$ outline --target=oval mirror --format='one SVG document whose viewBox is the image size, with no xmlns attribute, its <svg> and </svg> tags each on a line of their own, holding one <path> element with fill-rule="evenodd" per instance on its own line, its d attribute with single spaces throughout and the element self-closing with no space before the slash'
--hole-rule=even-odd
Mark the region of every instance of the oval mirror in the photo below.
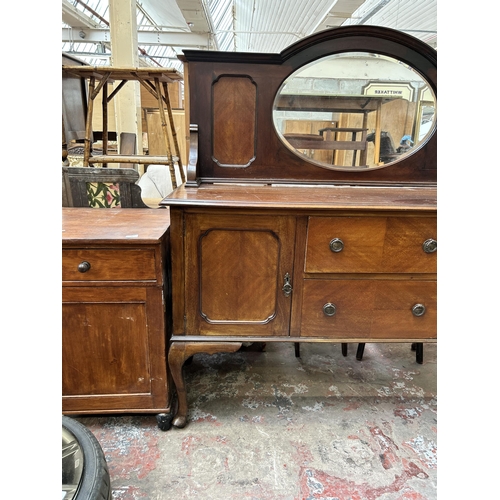
<svg viewBox="0 0 500 500">
<path fill-rule="evenodd" d="M 273 109 L 273 122 L 280 139 L 293 152 L 309 162 L 322 167 L 337 170 L 360 170 L 380 168 L 401 160 L 421 147 L 433 133 L 436 127 L 436 97 L 427 82 L 411 67 L 391 57 L 367 52 L 350 52 L 327 56 L 302 67 L 284 81 L 275 98 Z"/>
</svg>

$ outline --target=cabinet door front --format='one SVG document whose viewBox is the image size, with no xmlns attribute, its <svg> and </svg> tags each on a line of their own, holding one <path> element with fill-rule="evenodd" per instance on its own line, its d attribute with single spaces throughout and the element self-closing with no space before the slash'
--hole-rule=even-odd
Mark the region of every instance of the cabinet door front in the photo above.
<svg viewBox="0 0 500 500">
<path fill-rule="evenodd" d="M 293 275 L 293 251 L 295 232 L 295 224 L 293 218 L 264 216 L 199 214 L 188 216 L 186 227 L 186 252 L 187 300 L 186 335 L 238 335 L 280 336 L 288 335 L 290 315 L 291 293 L 285 285 Z"/>
<path fill-rule="evenodd" d="M 163 321 L 162 290 L 151 287 L 63 287 L 62 322 L 62 390 L 64 411 L 91 410 L 128 410 L 133 411 L 167 407 L 169 397 L 167 387 L 165 349 L 166 340 Z M 154 347 L 153 356 L 150 350 Z"/>
</svg>

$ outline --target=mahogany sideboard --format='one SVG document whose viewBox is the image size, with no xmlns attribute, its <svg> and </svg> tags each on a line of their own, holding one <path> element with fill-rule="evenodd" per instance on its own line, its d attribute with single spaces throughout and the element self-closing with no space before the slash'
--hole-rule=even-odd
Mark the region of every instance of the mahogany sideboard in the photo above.
<svg viewBox="0 0 500 500">
<path fill-rule="evenodd" d="M 236 352 L 243 342 L 389 342 L 427 343 L 437 341 L 437 173 L 436 142 L 437 60 L 435 50 L 413 37 L 394 30 L 364 25 L 326 30 L 299 41 L 279 54 L 246 54 L 198 51 L 184 51 L 185 79 L 189 91 L 190 155 L 186 182 L 160 203 L 170 208 L 173 306 L 173 327 L 168 359 L 179 401 L 173 425 L 181 428 L 187 424 L 188 410 L 183 364 L 194 353 Z M 366 114 L 338 108 L 339 97 L 347 95 L 366 105 Z M 343 133 L 358 126 L 371 132 L 374 143 L 366 145 Z M 287 133 L 309 135 L 298 149 L 287 138 Z M 328 124 L 339 129 L 333 141 L 320 133 Z M 364 152 L 353 157 L 353 149 Z M 316 155 L 318 149 L 329 154 Z"/>
<path fill-rule="evenodd" d="M 172 418 L 173 385 L 167 367 L 167 349 L 171 326 L 171 300 L 169 230 L 169 209 L 122 209 L 62 208 L 62 409 L 64 414 L 137 413 L 156 413 L 159 427 L 163 430 L 169 429 Z"/>
</svg>

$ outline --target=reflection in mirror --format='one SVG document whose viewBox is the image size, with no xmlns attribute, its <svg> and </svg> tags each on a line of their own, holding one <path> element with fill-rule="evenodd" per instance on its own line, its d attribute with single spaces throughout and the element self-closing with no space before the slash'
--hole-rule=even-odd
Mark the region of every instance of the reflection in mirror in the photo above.
<svg viewBox="0 0 500 500">
<path fill-rule="evenodd" d="M 426 81 L 409 66 L 393 58 L 373 53 L 357 52 L 327 56 L 301 68 L 285 80 L 277 94 L 274 104 L 273 121 L 278 134 L 287 147 L 300 156 L 322 167 L 341 170 L 379 168 L 399 160 L 419 148 L 434 132 L 436 121 L 436 98 Z"/>
</svg>

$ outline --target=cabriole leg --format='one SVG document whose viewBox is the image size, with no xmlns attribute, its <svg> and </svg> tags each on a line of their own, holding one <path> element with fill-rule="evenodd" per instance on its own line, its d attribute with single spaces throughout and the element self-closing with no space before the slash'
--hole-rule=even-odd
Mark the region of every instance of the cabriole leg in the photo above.
<svg viewBox="0 0 500 500">
<path fill-rule="evenodd" d="M 173 342 L 169 350 L 168 361 L 173 380 L 176 388 L 178 403 L 177 410 L 171 425 L 182 429 L 187 424 L 187 413 L 188 409 L 185 382 L 182 370 L 184 362 L 196 353 L 203 353 L 212 354 L 220 352 L 236 352 L 243 344 L 236 342 Z"/>
</svg>

